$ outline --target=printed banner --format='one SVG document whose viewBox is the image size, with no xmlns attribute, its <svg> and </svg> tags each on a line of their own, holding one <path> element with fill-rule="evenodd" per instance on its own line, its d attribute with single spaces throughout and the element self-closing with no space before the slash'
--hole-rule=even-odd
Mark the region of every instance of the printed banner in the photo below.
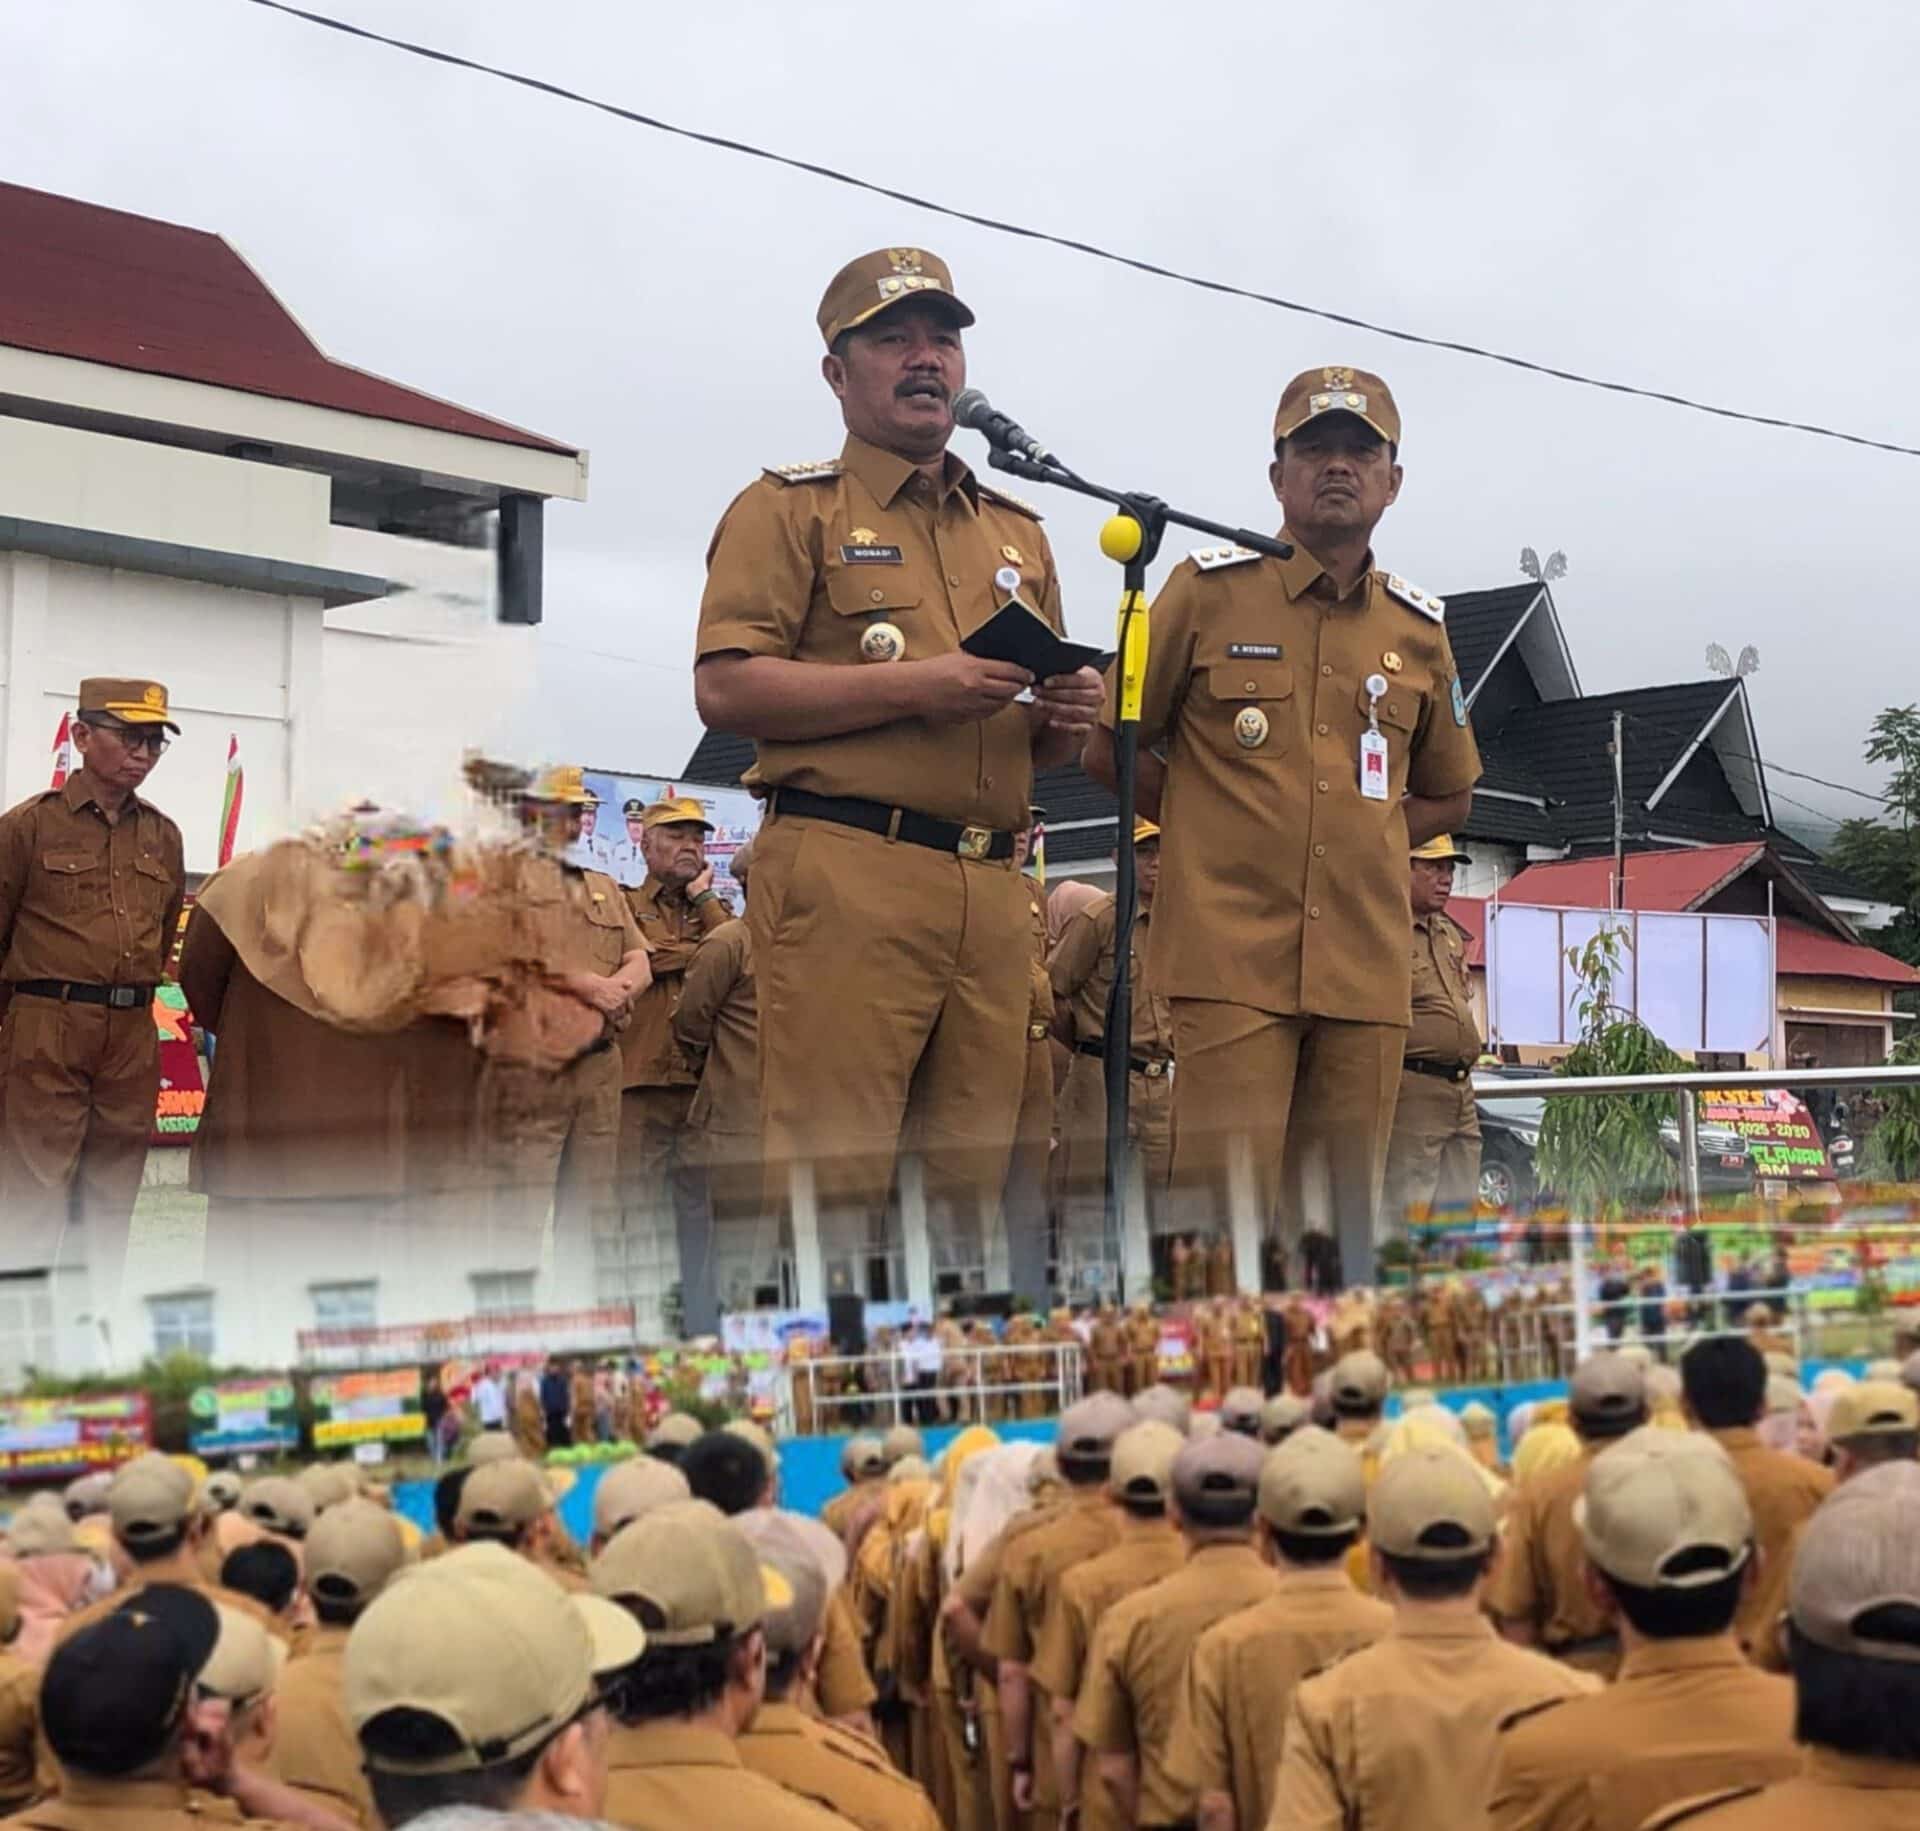
<svg viewBox="0 0 1920 1831">
<path fill-rule="evenodd" d="M 314 1413 L 313 1446 L 316 1450 L 343 1448 L 369 1442 L 397 1442 L 424 1438 L 426 1427 L 421 1408 L 421 1377 L 418 1369 L 410 1367 L 373 1372 L 331 1375 L 314 1379 L 311 1390 Z"/>
<path fill-rule="evenodd" d="M 1701 1091 L 1696 1102 L 1700 1124 L 1724 1126 L 1742 1140 L 1754 1177 L 1782 1181 L 1833 1181 L 1835 1176 L 1819 1134 L 1802 1100 L 1786 1089 L 1737 1089 Z"/>
<path fill-rule="evenodd" d="M 198 1389 L 189 1401 L 193 1421 L 188 1444 L 196 1455 L 275 1454 L 298 1447 L 299 1433 L 293 1384 L 285 1378 L 264 1378 L 220 1383 Z"/>
<path fill-rule="evenodd" d="M 647 777 L 621 776 L 590 770 L 583 773 L 586 787 L 599 797 L 599 805 L 586 811 L 581 840 L 568 856 L 579 867 L 604 871 L 626 888 L 644 883 L 648 871 L 640 850 L 641 809 L 658 799 L 685 795 L 700 801 L 715 829 L 708 837 L 708 857 L 715 870 L 715 888 L 724 892 L 738 914 L 744 905 L 730 874 L 730 858 L 758 831 L 763 805 L 744 789 L 706 786 Z"/>
<path fill-rule="evenodd" d="M 143 1392 L 58 1398 L 0 1400 L 0 1482 L 67 1479 L 120 1465 L 152 1447 L 151 1403 Z"/>
<path fill-rule="evenodd" d="M 202 1064 L 191 1040 L 190 1027 L 193 1021 L 182 989 L 170 980 L 155 987 L 152 1009 L 158 1035 L 159 1077 L 155 1121 L 149 1140 L 154 1145 L 178 1146 L 190 1144 L 199 1124 L 206 1097 Z"/>
</svg>

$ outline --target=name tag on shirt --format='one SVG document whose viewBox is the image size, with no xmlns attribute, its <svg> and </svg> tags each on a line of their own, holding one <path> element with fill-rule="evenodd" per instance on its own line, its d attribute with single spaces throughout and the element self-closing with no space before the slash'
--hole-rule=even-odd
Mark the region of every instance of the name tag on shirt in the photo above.
<svg viewBox="0 0 1920 1831">
<path fill-rule="evenodd" d="M 849 565 L 874 564 L 904 564 L 902 548 L 895 545 L 843 545 L 839 548 L 842 562 Z"/>
<path fill-rule="evenodd" d="M 1383 802 L 1388 799 L 1388 746 L 1383 736 L 1377 730 L 1369 730 L 1361 735 L 1359 750 L 1360 774 L 1360 791 L 1364 799 Z"/>
<path fill-rule="evenodd" d="M 1280 644 L 1234 643 L 1227 646 L 1229 659 L 1276 660 L 1283 658 L 1283 650 Z"/>
</svg>

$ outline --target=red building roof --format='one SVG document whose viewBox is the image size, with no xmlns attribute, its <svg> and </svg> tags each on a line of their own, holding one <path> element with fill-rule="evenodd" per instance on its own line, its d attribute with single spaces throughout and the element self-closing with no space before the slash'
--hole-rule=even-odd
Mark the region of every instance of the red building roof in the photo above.
<svg viewBox="0 0 1920 1831">
<path fill-rule="evenodd" d="M 1850 979 L 1894 986 L 1920 985 L 1920 971 L 1870 946 L 1845 941 L 1784 917 L 1777 922 L 1776 960 L 1778 974 Z"/>
<path fill-rule="evenodd" d="M 1626 856 L 1624 908 L 1646 912 L 1692 910 L 1765 853 L 1764 844 L 1747 843 L 1631 853 Z M 1565 908 L 1609 908 L 1611 901 L 1612 859 L 1607 856 L 1530 865 L 1501 889 L 1501 901 Z"/>
<path fill-rule="evenodd" d="M 574 455 L 574 449 L 406 388 L 327 358 L 239 253 L 216 235 L 0 182 L 0 345 L 141 371 L 547 452 Z"/>
</svg>

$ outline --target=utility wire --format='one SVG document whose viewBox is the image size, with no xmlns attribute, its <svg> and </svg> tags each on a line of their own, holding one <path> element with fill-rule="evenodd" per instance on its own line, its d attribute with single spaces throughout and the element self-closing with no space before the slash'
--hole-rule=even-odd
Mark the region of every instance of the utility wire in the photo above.
<svg viewBox="0 0 1920 1831">
<path fill-rule="evenodd" d="M 901 190 L 817 162 L 786 155 L 746 141 L 688 128 L 542 79 L 387 34 L 277 0 L 245 0 L 250 4 L 326 29 L 450 67 L 481 74 L 665 134 L 790 169 L 983 229 L 1056 247 L 1218 295 L 1237 298 L 1417 346 L 1446 351 L 1576 385 L 1665 404 L 1727 420 L 1801 433 L 1902 456 L 1920 457 L 1920 448 L 1822 425 L 1717 405 L 1674 393 L 1601 378 L 1462 341 L 1428 335 L 1170 267 L 1089 242 L 998 219 Z"/>
</svg>

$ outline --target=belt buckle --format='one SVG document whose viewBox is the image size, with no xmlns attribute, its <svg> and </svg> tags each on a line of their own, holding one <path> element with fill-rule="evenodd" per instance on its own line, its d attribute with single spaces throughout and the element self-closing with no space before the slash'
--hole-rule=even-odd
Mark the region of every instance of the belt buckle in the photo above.
<svg viewBox="0 0 1920 1831">
<path fill-rule="evenodd" d="M 110 989 L 108 1003 L 111 1008 L 120 1009 L 133 1009 L 138 1005 L 137 989 L 132 987 L 117 986 Z"/>
<path fill-rule="evenodd" d="M 1161 1061 L 1155 1060 L 1147 1063 L 1145 1069 L 1145 1074 L 1150 1078 L 1159 1078 L 1165 1073 L 1165 1064 Z"/>
<path fill-rule="evenodd" d="M 993 830 L 981 827 L 969 825 L 962 828 L 956 847 L 956 854 L 962 859 L 984 860 L 989 857 L 994 836 Z"/>
<path fill-rule="evenodd" d="M 1029 1039 L 1036 1041 L 1044 1039 L 1048 1033 L 1048 1027 L 1045 1023 L 1031 1022 L 1029 1026 Z"/>
</svg>

